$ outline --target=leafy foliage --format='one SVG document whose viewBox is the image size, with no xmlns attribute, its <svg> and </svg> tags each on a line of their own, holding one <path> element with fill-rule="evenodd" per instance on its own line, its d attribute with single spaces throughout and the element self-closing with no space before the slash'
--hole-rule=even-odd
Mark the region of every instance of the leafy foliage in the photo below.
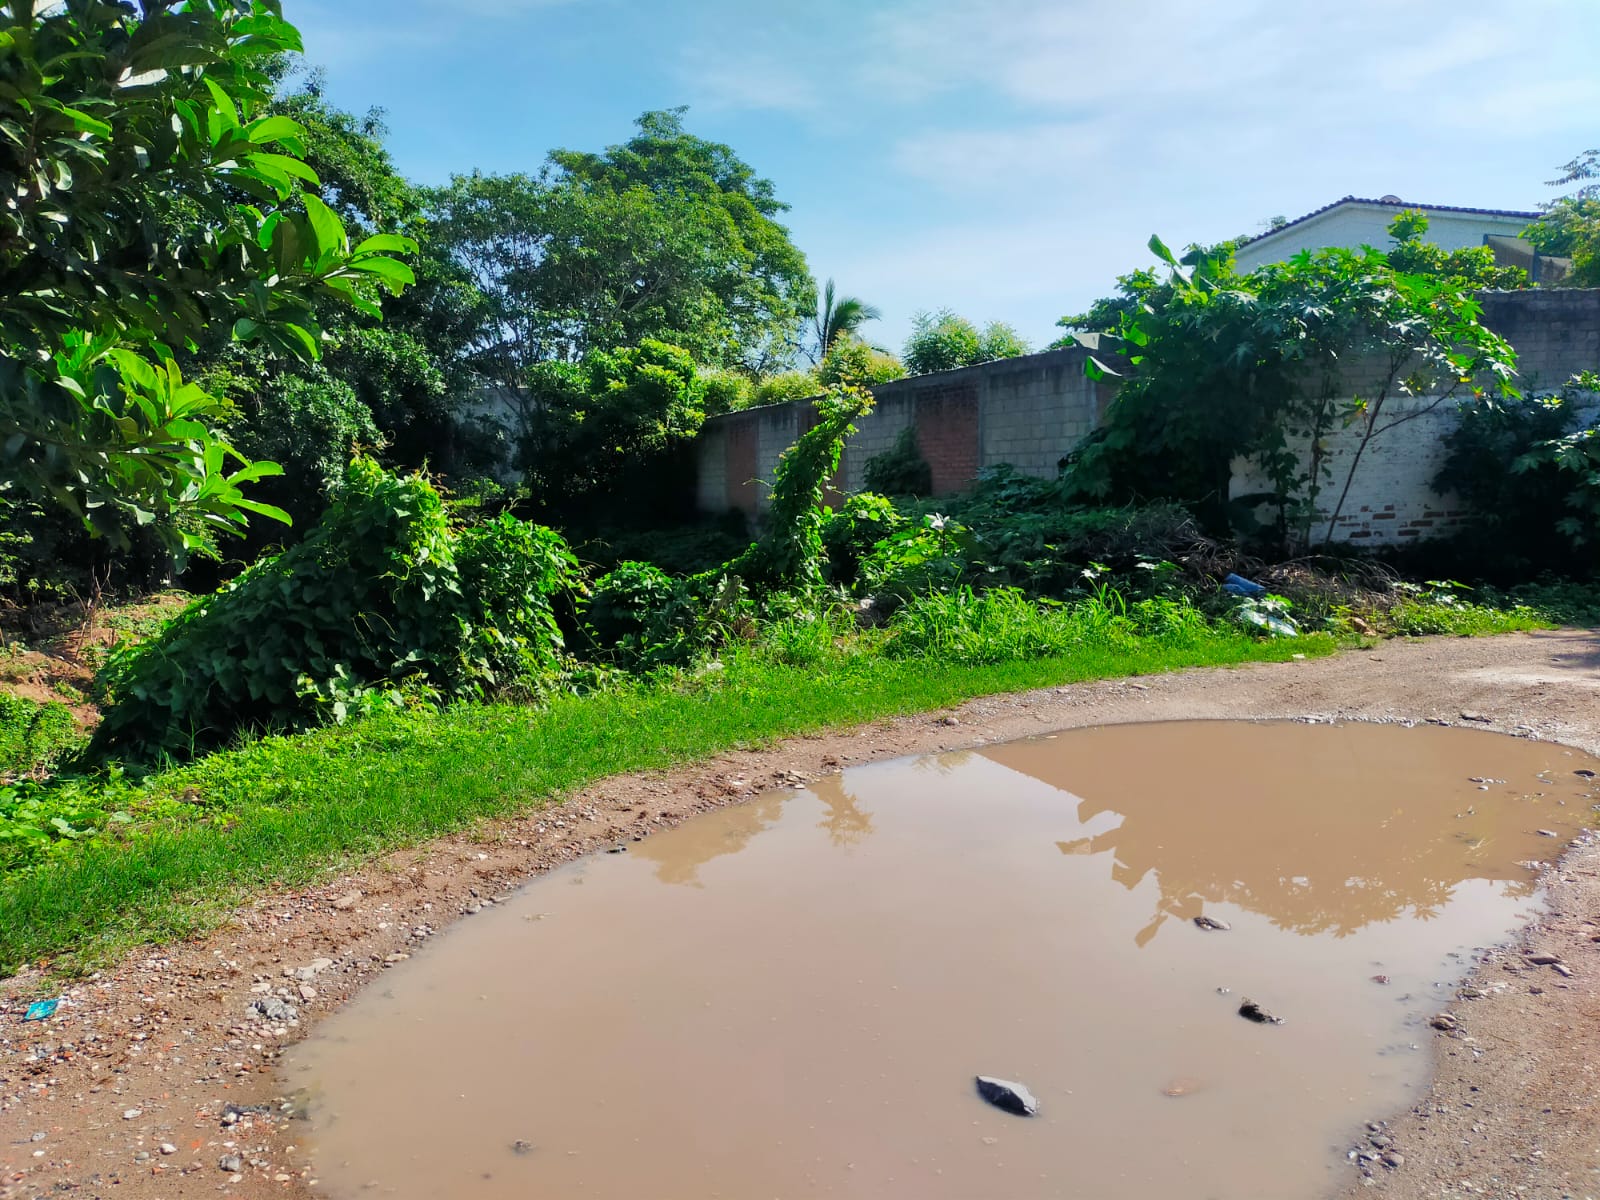
<svg viewBox="0 0 1600 1200">
<path fill-rule="evenodd" d="M 1186 268 L 1154 237 L 1150 246 L 1168 265 L 1170 290 L 1162 304 L 1144 304 L 1125 317 L 1114 342 L 1126 351 L 1130 370 L 1100 427 L 1079 450 L 1071 473 L 1075 485 L 1096 499 L 1171 498 L 1193 509 L 1213 531 L 1228 529 L 1232 462 L 1240 456 L 1257 462 L 1271 482 L 1280 538 L 1308 544 L 1315 521 L 1326 518 L 1325 543 L 1331 536 L 1365 451 L 1382 433 L 1470 392 L 1491 405 L 1512 394 L 1514 353 L 1504 340 L 1480 324 L 1481 304 L 1461 280 L 1398 273 L 1377 251 L 1319 250 L 1240 278 L 1225 259 L 1205 258 Z M 1326 437 L 1335 428 L 1354 426 L 1358 443 L 1332 510 L 1321 502 L 1324 488 L 1338 485 L 1325 455 Z M 1431 398 L 1396 415 L 1390 401 L 1403 395 Z M 1115 372 L 1092 356 L 1088 368 L 1096 377 Z"/>
<path fill-rule="evenodd" d="M 1394 245 L 1385 253 L 1389 266 L 1397 272 L 1446 279 L 1464 288 L 1516 290 L 1530 286 L 1528 275 L 1522 268 L 1497 266 L 1492 249 L 1486 246 L 1471 246 L 1448 251 L 1424 240 L 1429 227 L 1428 217 L 1421 210 L 1409 210 L 1396 217 L 1388 228 Z"/>
<path fill-rule="evenodd" d="M 811 321 L 815 339 L 814 360 L 819 361 L 826 359 L 838 339 L 844 337 L 860 340 L 860 328 L 868 322 L 881 319 L 881 310 L 857 297 L 836 295 L 834 279 L 829 278 L 824 287 L 821 299 Z"/>
<path fill-rule="evenodd" d="M 816 371 L 816 381 L 823 387 L 831 387 L 848 382 L 869 387 L 906 377 L 906 367 L 894 356 L 873 348 L 853 335 L 841 333 L 835 337 Z"/>
<path fill-rule="evenodd" d="M 781 590 L 817 586 L 824 581 L 825 556 L 821 533 L 826 518 L 822 499 L 825 486 L 838 468 L 844 442 L 855 430 L 854 421 L 869 411 L 874 403 L 870 391 L 843 384 L 828 392 L 816 402 L 815 423 L 782 455 L 776 467 L 764 535 L 739 558 L 727 564 L 726 573 L 740 577 L 759 590 Z"/>
<path fill-rule="evenodd" d="M 1592 546 L 1586 553 L 1579 540 L 1558 524 L 1572 516 L 1575 474 L 1558 464 L 1554 448 L 1571 432 L 1584 394 L 1570 386 L 1554 396 L 1520 397 L 1495 405 L 1464 404 L 1459 425 L 1445 439 L 1447 455 L 1432 485 L 1437 492 L 1458 495 L 1473 514 L 1472 524 L 1456 540 L 1464 557 L 1481 572 L 1525 577 L 1546 570 L 1570 570 L 1596 561 Z"/>
<path fill-rule="evenodd" d="M 612 489 L 623 480 L 649 470 L 653 462 L 693 436 L 704 420 L 704 386 L 689 355 L 679 348 L 647 339 L 635 348 L 590 352 L 579 364 L 542 363 L 533 370 L 528 393 L 531 412 L 521 458 L 534 501 L 546 507 L 559 508 Z"/>
<path fill-rule="evenodd" d="M 223 743 L 237 732 L 287 726 L 295 729 L 377 708 L 475 695 L 532 682 L 554 671 L 561 645 L 551 612 L 560 594 L 578 586 L 575 561 L 557 536 L 505 518 L 460 535 L 450 524 L 439 496 L 423 478 L 389 476 L 368 460 L 353 462 L 341 497 L 304 541 L 277 557 L 260 561 L 215 594 L 198 599 L 154 639 L 112 654 L 103 678 L 113 701 L 89 748 L 96 757 L 148 758 L 160 752 L 182 757 Z"/>
<path fill-rule="evenodd" d="M 788 371 L 763 378 L 755 387 L 754 403 L 758 405 L 778 404 L 794 400 L 811 399 L 821 394 L 824 388 L 814 373 L 807 371 Z"/>
<path fill-rule="evenodd" d="M 734 370 L 715 368 L 702 371 L 700 376 L 703 395 L 704 412 L 707 417 L 744 410 L 756 403 L 755 385 L 747 375 Z"/>
<path fill-rule="evenodd" d="M 81 740 L 78 725 L 70 710 L 62 703 L 53 701 L 41 704 L 0 691 L 0 778 L 20 776 L 43 768 Z"/>
<path fill-rule="evenodd" d="M 1029 353 L 1029 345 L 1009 325 L 992 321 L 981 330 L 969 320 L 945 309 L 917 314 L 901 357 L 910 374 L 917 375 L 949 370 Z"/>
<path fill-rule="evenodd" d="M 0 212 L 0 467 L 13 485 L 72 510 L 108 536 L 181 509 L 194 518 L 162 525 L 185 549 L 205 549 L 215 533 L 240 529 L 250 514 L 284 516 L 245 498 L 240 488 L 275 471 L 271 464 L 248 464 L 215 432 L 224 404 L 184 377 L 173 355 L 221 330 L 310 358 L 319 352 L 318 300 L 344 302 L 376 316 L 378 291 L 398 292 L 413 279 L 410 268 L 388 255 L 412 248 L 404 239 L 379 236 L 351 249 L 339 217 L 305 187 L 317 179 L 302 160 L 301 128 L 287 117 L 263 114 L 272 82 L 262 66 L 269 57 L 300 48 L 297 32 L 281 18 L 276 0 L 241 7 L 225 0 L 148 0 L 137 17 L 117 0 L 86 0 L 60 5 L 13 4 L 0 11 L 0 37 L 7 43 L 0 115 L 0 168 L 9 198 Z"/>
<path fill-rule="evenodd" d="M 864 466 L 864 480 L 868 490 L 895 496 L 929 496 L 932 492 L 932 469 L 918 446 L 916 426 L 908 425 L 900 433 L 890 449 L 868 459 Z"/>
<path fill-rule="evenodd" d="M 1542 254 L 1567 257 L 1572 260 L 1572 271 L 1564 282 L 1569 286 L 1600 287 L 1600 183 L 1592 182 L 1600 178 L 1600 150 L 1587 150 L 1562 167 L 1562 176 L 1550 182 L 1553 187 L 1580 185 L 1573 193 L 1542 206 L 1545 214 L 1523 233 Z"/>
<path fill-rule="evenodd" d="M 685 348 L 699 363 L 763 372 L 792 357 L 814 288 L 803 258 L 777 219 L 785 209 L 772 187 L 728 147 L 687 133 L 679 110 L 643 114 L 633 139 L 597 154 L 557 149 L 538 175 L 461 176 L 429 196 L 435 232 L 473 281 L 484 305 L 470 358 L 480 373 L 508 388 L 519 386 L 536 362 L 576 360 L 591 352 L 655 339 Z"/>
<path fill-rule="evenodd" d="M 888 496 L 869 491 L 855 493 L 847 498 L 838 511 L 828 513 L 822 531 L 822 540 L 828 563 L 829 582 L 848 587 L 856 582 L 862 560 L 869 555 L 877 544 L 906 526 L 908 518 L 899 512 Z"/>
</svg>

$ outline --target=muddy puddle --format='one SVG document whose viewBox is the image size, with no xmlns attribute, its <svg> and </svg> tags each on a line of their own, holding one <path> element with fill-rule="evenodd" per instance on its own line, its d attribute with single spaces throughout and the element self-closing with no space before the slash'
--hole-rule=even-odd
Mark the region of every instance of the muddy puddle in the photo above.
<svg viewBox="0 0 1600 1200">
<path fill-rule="evenodd" d="M 1363 1122 L 1402 1108 L 1428 1071 L 1429 1018 L 1447 1005 L 1475 950 L 1506 938 L 1538 905 L 1531 860 L 1550 860 L 1592 816 L 1594 761 L 1557 746 L 1456 729 L 1198 722 L 1097 728 L 971 751 L 870 766 L 721 811 L 554 873 L 450 931 L 387 975 L 292 1053 L 286 1083 L 306 1099 L 306 1137 L 323 1191 L 338 1197 L 696 1200 L 825 1196 L 910 1200 L 1320 1197 L 1345 1178 L 1344 1152 Z M 1033 1119 L 987 1106 L 973 1087 L 979 1073 L 1025 1082 L 1041 1105 Z M 1284 1021 L 1258 1025 L 1238 1015 L 1247 997 Z M 1230 927 L 1203 931 L 1197 915 Z"/>
</svg>

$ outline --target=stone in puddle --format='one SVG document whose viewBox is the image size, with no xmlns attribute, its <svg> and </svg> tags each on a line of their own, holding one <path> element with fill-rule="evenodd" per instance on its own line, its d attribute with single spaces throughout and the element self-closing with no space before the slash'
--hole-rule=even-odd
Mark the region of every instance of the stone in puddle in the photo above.
<svg viewBox="0 0 1600 1200">
<path fill-rule="evenodd" d="M 1238 1012 L 1240 1016 L 1257 1023 L 1284 1024 L 1283 1019 L 1272 1014 L 1251 999 L 1244 999 L 1241 1004 Z"/>
<path fill-rule="evenodd" d="M 1016 1115 L 1031 1117 L 1038 1112 L 1038 1102 L 1027 1087 L 1019 1083 L 986 1076 L 976 1076 L 977 1090 L 981 1097 L 994 1106 Z"/>
<path fill-rule="evenodd" d="M 1193 922 L 1198 928 L 1208 931 L 1231 931 L 1231 925 L 1225 921 L 1202 915 L 1193 918 Z"/>
</svg>

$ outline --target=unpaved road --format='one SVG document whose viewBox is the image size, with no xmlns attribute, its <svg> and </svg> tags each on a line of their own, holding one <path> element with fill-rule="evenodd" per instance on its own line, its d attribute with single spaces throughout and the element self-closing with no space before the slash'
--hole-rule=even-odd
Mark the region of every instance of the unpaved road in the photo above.
<svg viewBox="0 0 1600 1200">
<path fill-rule="evenodd" d="M 39 982 L 23 976 L 0 985 L 0 1200 L 68 1195 L 148 1200 L 206 1196 L 303 1197 L 317 1194 L 315 1168 L 296 1145 L 297 1123 L 279 1117 L 273 1064 L 278 1052 L 400 957 L 423 951 L 434 932 L 560 862 L 759 792 L 865 761 L 1002 740 L 1058 728 L 1143 720 L 1311 716 L 1471 723 L 1562 742 L 1600 754 L 1600 634 L 1569 633 L 1392 643 L 1326 660 L 1176 674 L 977 700 L 949 713 L 927 714 L 734 754 L 676 771 L 608 780 L 555 809 L 399 853 L 314 889 L 264 896 L 207 938 L 140 954 L 67 990 L 57 1016 L 44 1024 L 19 1021 Z M 1435 1034 L 1436 1082 L 1409 1112 L 1391 1116 L 1383 1149 L 1397 1165 L 1349 1171 L 1349 1193 L 1405 1200 L 1600 1197 L 1600 845 L 1573 848 L 1550 875 L 1551 911 L 1520 943 L 1488 957 L 1451 1008 L 1458 1027 Z M 253 1003 L 278 998 L 294 1005 L 294 1023 L 252 1013 Z M 1533 964 L 1528 952 L 1560 962 Z"/>
</svg>

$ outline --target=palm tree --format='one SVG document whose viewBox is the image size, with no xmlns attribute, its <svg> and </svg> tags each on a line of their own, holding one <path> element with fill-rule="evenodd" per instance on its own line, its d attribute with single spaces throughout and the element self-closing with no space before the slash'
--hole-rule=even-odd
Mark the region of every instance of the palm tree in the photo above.
<svg viewBox="0 0 1600 1200">
<path fill-rule="evenodd" d="M 836 296 L 835 281 L 830 277 L 825 284 L 821 306 L 813 318 L 813 327 L 817 340 L 814 359 L 819 362 L 836 338 L 843 334 L 858 335 L 860 327 L 867 322 L 880 319 L 882 314 L 878 308 L 854 296 Z"/>
</svg>

